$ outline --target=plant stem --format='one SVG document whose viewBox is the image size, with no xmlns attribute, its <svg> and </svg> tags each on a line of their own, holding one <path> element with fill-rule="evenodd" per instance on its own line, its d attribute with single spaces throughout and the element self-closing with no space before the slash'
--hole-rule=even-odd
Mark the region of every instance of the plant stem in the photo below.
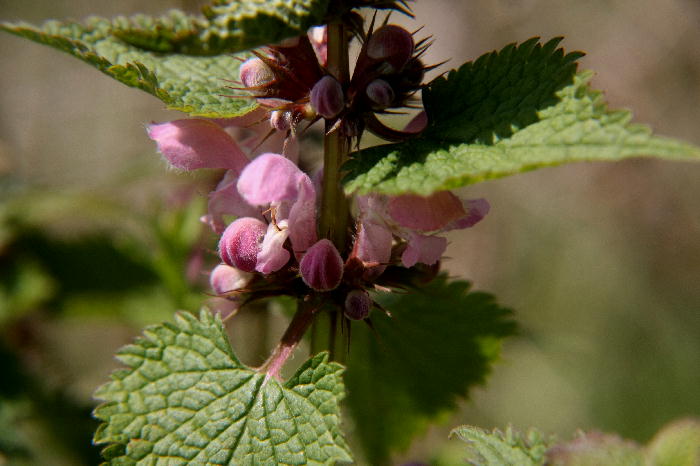
<svg viewBox="0 0 700 466">
<path fill-rule="evenodd" d="M 297 310 L 293 318 L 277 346 L 270 357 L 258 370 L 261 372 L 266 372 L 266 380 L 275 377 L 281 380 L 281 371 L 283 366 L 292 354 L 302 339 L 313 319 L 316 308 L 309 303 L 299 299 L 297 306 Z"/>
<path fill-rule="evenodd" d="M 347 235 L 349 212 L 349 205 L 341 184 L 341 166 L 346 161 L 350 146 L 348 138 L 344 136 L 337 130 L 330 133 L 331 123 L 326 121 L 326 135 L 324 139 L 324 166 L 319 233 L 321 237 L 330 239 L 341 253 L 345 252 L 347 248 Z M 329 71 L 345 87 L 349 81 L 349 64 L 347 31 L 345 26 L 341 21 L 328 24 L 328 60 L 327 67 Z"/>
<path fill-rule="evenodd" d="M 326 120 L 324 144 L 324 166 L 319 233 L 321 237 L 330 239 L 343 255 L 348 249 L 348 233 L 349 205 L 341 184 L 342 173 L 341 168 L 348 158 L 350 140 L 337 129 L 331 132 L 332 122 Z M 328 53 L 327 70 L 346 88 L 350 81 L 348 45 L 348 32 L 346 26 L 340 21 L 329 23 L 327 31 L 328 42 L 327 46 Z M 339 310 L 330 310 L 331 314 L 328 320 L 328 335 L 327 346 L 332 360 L 344 359 L 344 351 L 338 351 L 337 346 L 338 316 Z M 314 346 L 318 346 L 319 323 L 315 323 L 314 333 L 316 337 Z"/>
</svg>

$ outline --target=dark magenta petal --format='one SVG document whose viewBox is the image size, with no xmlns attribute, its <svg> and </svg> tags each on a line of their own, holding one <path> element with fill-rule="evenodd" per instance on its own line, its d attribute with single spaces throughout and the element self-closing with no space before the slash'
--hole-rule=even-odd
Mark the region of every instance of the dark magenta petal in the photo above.
<svg viewBox="0 0 700 466">
<path fill-rule="evenodd" d="M 317 291 L 329 291 L 334 289 L 340 284 L 343 273 L 343 262 L 339 253 L 331 241 L 327 239 L 321 239 L 310 248 L 303 257 L 300 263 L 300 270 L 303 281 L 311 288 Z"/>
<path fill-rule="evenodd" d="M 222 260 L 227 264 L 246 272 L 254 272 L 257 262 L 257 255 L 261 248 L 261 243 L 267 229 L 267 225 L 260 220 L 248 217 L 238 219 L 229 225 L 224 232 L 219 242 L 219 253 Z"/>
</svg>

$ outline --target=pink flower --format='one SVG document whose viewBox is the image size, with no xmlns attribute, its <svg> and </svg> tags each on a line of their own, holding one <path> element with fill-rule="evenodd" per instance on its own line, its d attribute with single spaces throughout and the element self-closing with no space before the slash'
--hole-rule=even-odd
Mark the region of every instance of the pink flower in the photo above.
<svg viewBox="0 0 700 466">
<path fill-rule="evenodd" d="M 269 213 L 269 224 L 255 217 L 243 217 L 236 220 L 226 228 L 219 244 L 219 249 L 222 260 L 228 264 L 248 272 L 256 271 L 265 274 L 276 272 L 286 265 L 291 256 L 285 245 L 288 237 L 296 259 L 300 258 L 317 240 L 316 229 L 316 194 L 311 179 L 289 160 L 279 154 L 267 153 L 261 155 L 249 163 L 241 173 L 236 183 L 236 194 L 248 206 L 258 206 Z"/>
<path fill-rule="evenodd" d="M 238 178 L 250 160 L 246 154 L 256 150 L 283 152 L 291 159 L 296 161 L 298 157 L 298 145 L 295 138 L 287 138 L 286 132 L 272 130 L 265 119 L 266 110 L 258 109 L 238 118 L 209 120 L 203 119 L 186 119 L 149 125 L 148 134 L 157 144 L 159 151 L 173 167 L 184 170 L 193 170 L 201 168 L 223 168 L 228 170 L 215 189 L 209 194 L 208 215 L 202 218 L 215 232 L 222 233 L 225 226 L 223 215 L 260 217 L 259 212 L 241 198 L 236 188 Z M 227 130 L 234 128 L 253 134 L 243 138 L 240 147 Z"/>
<path fill-rule="evenodd" d="M 408 244 L 401 257 L 402 263 L 405 267 L 411 267 L 419 262 L 428 265 L 435 264 L 443 254 L 447 246 L 447 239 L 435 235 L 449 230 L 468 228 L 479 222 L 489 212 L 489 204 L 485 199 L 461 200 L 449 191 L 442 191 L 426 197 L 411 194 L 392 197 L 376 195 L 358 197 L 359 216 L 358 235 L 356 239 L 355 251 L 358 258 L 369 264 L 386 264 L 391 256 L 392 236 L 396 236 L 405 240 Z"/>
</svg>

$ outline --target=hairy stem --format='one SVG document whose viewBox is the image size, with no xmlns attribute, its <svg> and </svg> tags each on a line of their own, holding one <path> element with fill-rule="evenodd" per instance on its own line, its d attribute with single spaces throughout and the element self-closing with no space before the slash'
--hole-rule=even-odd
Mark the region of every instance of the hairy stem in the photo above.
<svg viewBox="0 0 700 466">
<path fill-rule="evenodd" d="M 347 248 L 347 235 L 349 212 L 348 202 L 341 184 L 341 166 L 346 161 L 349 150 L 349 140 L 337 130 L 330 133 L 331 123 L 326 122 L 326 135 L 324 141 L 324 166 L 319 233 L 321 237 L 330 239 L 341 253 L 345 252 Z M 328 25 L 328 69 L 345 87 L 349 81 L 348 37 L 345 25 L 340 22 L 335 22 Z"/>
<path fill-rule="evenodd" d="M 326 135 L 324 139 L 324 166 L 319 233 L 321 237 L 330 239 L 342 255 L 347 251 L 348 241 L 349 204 L 341 184 L 342 173 L 341 168 L 347 159 L 351 142 L 337 130 L 330 132 L 333 123 L 326 121 Z M 336 21 L 328 25 L 328 58 L 327 69 L 345 88 L 348 84 L 350 79 L 349 68 L 348 39 L 348 32 L 346 27 L 342 22 Z M 336 335 L 337 331 L 337 311 L 333 313 L 328 321 L 328 332 L 327 347 L 333 360 L 344 359 L 343 351 L 337 351 Z M 318 327 L 319 323 L 315 321 L 313 332 L 315 336 L 311 351 L 318 351 L 320 330 Z"/>
<path fill-rule="evenodd" d="M 281 379 L 281 369 L 297 347 L 312 322 L 316 308 L 309 303 L 299 299 L 296 313 L 282 337 L 279 343 L 269 358 L 258 370 L 266 373 L 266 380 L 274 377 Z"/>
</svg>

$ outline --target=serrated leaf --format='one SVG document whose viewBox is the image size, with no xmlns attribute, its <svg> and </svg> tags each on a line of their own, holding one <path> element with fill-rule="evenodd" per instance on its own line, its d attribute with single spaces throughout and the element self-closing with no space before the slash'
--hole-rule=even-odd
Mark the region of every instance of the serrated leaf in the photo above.
<svg viewBox="0 0 700 466">
<path fill-rule="evenodd" d="M 195 17 L 173 10 L 161 18 L 154 18 L 143 15 L 127 18 L 120 18 L 114 23 L 117 27 L 115 34 L 127 42 L 142 48 L 162 53 L 179 53 L 195 55 L 209 55 L 236 52 L 267 44 L 278 42 L 283 39 L 304 34 L 309 27 L 321 23 L 327 11 L 329 0 L 262 0 L 228 1 L 215 1 L 212 5 L 203 7 L 204 17 Z"/>
<path fill-rule="evenodd" d="M 92 17 L 83 24 L 68 22 L 48 21 L 39 28 L 26 23 L 10 24 L 0 24 L 0 28 L 17 35 L 64 51 L 89 64 L 111 77 L 131 87 L 135 87 L 155 96 L 167 104 L 169 108 L 198 116 L 215 117 L 235 117 L 246 113 L 257 107 L 252 100 L 227 97 L 226 80 L 237 80 L 240 61 L 229 55 L 213 56 L 209 57 L 159 53 L 145 50 L 129 44 L 118 38 L 110 20 Z"/>
<path fill-rule="evenodd" d="M 658 466 L 697 466 L 700 462 L 700 420 L 696 419 L 682 419 L 667 425 L 656 434 L 648 446 L 646 452 L 647 460 L 647 464 Z"/>
<path fill-rule="evenodd" d="M 601 160 L 614 161 L 630 157 L 647 156 L 679 160 L 700 160 L 700 148 L 667 138 L 653 136 L 646 126 L 631 123 L 630 111 L 609 111 L 601 93 L 590 88 L 591 72 L 576 73 L 576 60 L 582 55 L 579 51 L 567 54 L 557 46 L 561 39 L 554 39 L 542 45 L 536 37 L 517 46 L 512 44 L 500 51 L 487 54 L 435 80 L 423 89 L 424 104 L 430 124 L 419 137 L 403 143 L 378 146 L 355 153 L 347 166 L 346 190 L 350 192 L 395 194 L 411 192 L 423 195 L 538 168 L 572 162 Z"/>
<path fill-rule="evenodd" d="M 505 432 L 495 429 L 491 432 L 472 426 L 462 426 L 455 428 L 449 436 L 455 436 L 467 444 L 467 453 L 466 462 L 470 464 L 481 466 L 536 466 L 545 464 L 545 454 L 550 440 L 545 438 L 538 430 L 531 429 L 525 434 L 508 427 Z"/>
<path fill-rule="evenodd" d="M 342 366 L 327 361 L 327 354 L 322 353 L 306 361 L 291 379 L 283 384 L 241 364 L 232 351 L 220 319 L 203 310 L 198 319 L 189 313 L 178 314 L 175 324 L 165 324 L 145 329 L 143 337 L 120 351 L 118 357 L 128 367 L 112 374 L 113 380 L 96 391 L 96 398 L 106 401 L 95 410 L 95 416 L 104 422 L 95 434 L 95 442 L 109 444 L 104 453 L 110 464 L 333 464 L 337 461 L 352 461 L 339 427 L 339 402 L 345 394 L 341 378 Z"/>
<path fill-rule="evenodd" d="M 348 367 L 345 380 L 348 388 L 348 404 L 355 421 L 356 435 L 362 442 L 367 458 L 371 464 L 381 464 L 387 460 L 392 452 L 406 448 L 413 436 L 423 431 L 430 422 L 454 407 L 458 398 L 466 396 L 470 387 L 483 382 L 499 352 L 501 339 L 515 332 L 515 324 L 509 319 L 510 311 L 497 305 L 489 294 L 469 291 L 470 285 L 463 281 L 448 282 L 445 276 L 440 276 L 429 284 L 404 294 L 385 294 L 374 297 L 393 315 L 389 317 L 377 309 L 371 316 L 373 331 L 363 324 L 353 325 Z"/>
</svg>

